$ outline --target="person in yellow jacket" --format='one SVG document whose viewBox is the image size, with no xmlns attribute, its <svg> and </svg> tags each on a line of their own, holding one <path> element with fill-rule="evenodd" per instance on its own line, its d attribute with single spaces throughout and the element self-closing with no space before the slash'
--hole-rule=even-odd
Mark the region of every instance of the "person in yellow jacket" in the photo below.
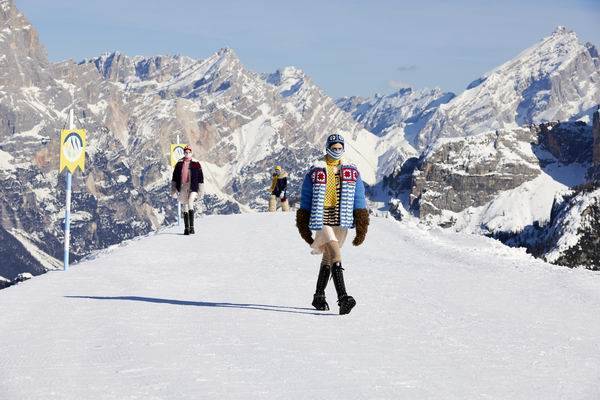
<svg viewBox="0 0 600 400">
<path fill-rule="evenodd" d="M 288 201 L 286 195 L 287 184 L 287 180 L 288 174 L 283 170 L 281 166 L 276 166 L 272 175 L 272 180 L 270 188 L 270 195 L 268 211 L 271 212 L 276 212 L 277 208 L 277 199 L 279 199 L 281 203 L 281 207 L 282 211 L 286 212 L 290 209 Z"/>
</svg>

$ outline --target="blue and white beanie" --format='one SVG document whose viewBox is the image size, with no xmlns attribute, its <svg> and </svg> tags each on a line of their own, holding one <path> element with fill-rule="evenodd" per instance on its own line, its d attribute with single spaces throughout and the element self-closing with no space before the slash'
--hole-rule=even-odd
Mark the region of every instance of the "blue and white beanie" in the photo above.
<svg viewBox="0 0 600 400">
<path fill-rule="evenodd" d="M 342 135 L 340 134 L 332 134 L 327 137 L 326 146 L 326 151 L 328 155 L 335 159 L 339 159 L 343 156 L 344 150 L 338 151 L 339 152 L 334 151 L 330 148 L 332 145 L 337 143 L 342 144 L 345 149 L 344 139 Z"/>
</svg>

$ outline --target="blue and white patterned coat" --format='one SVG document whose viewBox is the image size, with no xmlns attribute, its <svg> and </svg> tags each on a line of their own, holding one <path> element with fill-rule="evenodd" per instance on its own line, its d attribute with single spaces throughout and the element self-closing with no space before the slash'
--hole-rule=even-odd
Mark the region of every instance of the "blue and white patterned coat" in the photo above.
<svg viewBox="0 0 600 400">
<path fill-rule="evenodd" d="M 365 188 L 356 166 L 342 162 L 338 167 L 340 172 L 341 195 L 340 204 L 340 227 L 349 229 L 354 227 L 354 220 L 353 211 L 356 209 L 366 209 Z M 312 230 L 319 230 L 323 228 L 323 221 L 324 203 L 327 179 L 326 166 L 325 162 L 322 161 L 313 165 L 306 175 L 303 182 L 301 192 L 301 201 L 300 208 L 311 211 L 309 227 Z"/>
</svg>

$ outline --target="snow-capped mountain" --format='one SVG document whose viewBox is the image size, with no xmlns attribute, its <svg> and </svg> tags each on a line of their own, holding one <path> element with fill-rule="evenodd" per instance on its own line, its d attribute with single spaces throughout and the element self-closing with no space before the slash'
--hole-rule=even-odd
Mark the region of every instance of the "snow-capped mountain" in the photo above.
<svg viewBox="0 0 600 400">
<path fill-rule="evenodd" d="M 299 70 L 295 70 L 300 78 L 294 91 L 287 89 L 286 84 L 247 70 L 232 49 L 223 49 L 204 60 L 192 60 L 187 58 L 163 56 L 150 59 L 112 54 L 89 60 L 109 80 L 117 79 L 120 86 L 128 97 L 135 97 L 132 115 L 128 128 L 130 134 L 149 137 L 159 131 L 172 139 L 176 132 L 196 149 L 196 157 L 207 163 L 218 179 L 210 184 L 253 208 L 265 205 L 264 191 L 267 173 L 277 162 L 292 172 L 292 181 L 296 182 L 311 160 L 321 154 L 324 137 L 331 131 L 344 132 L 347 137 L 347 157 L 358 165 L 366 181 L 373 183 L 377 166 L 376 137 L 362 128 L 347 115 L 336 107 L 334 103 Z M 148 73 L 148 65 L 166 65 L 167 71 Z M 299 196 L 292 192 L 292 198 Z"/>
<path fill-rule="evenodd" d="M 69 108 L 76 109 L 76 125 L 90 131 L 86 173 L 76 173 L 74 177 L 72 259 L 77 259 L 91 250 L 104 247 L 147 232 L 160 226 L 172 208 L 166 192 L 155 182 L 167 180 L 167 168 L 155 168 L 166 156 L 160 149 L 154 153 L 140 151 L 144 141 L 129 135 L 127 107 L 131 104 L 118 86 L 103 79 L 94 66 L 69 62 L 54 64 L 48 62 L 35 30 L 9 0 L 2 0 L 0 18 L 2 37 L 0 41 L 0 115 L 3 122 L 0 126 L 0 165 L 2 228 L 3 239 L 0 250 L 4 255 L 0 274 L 12 279 L 19 272 L 27 271 L 35 274 L 58 267 L 62 244 L 64 205 L 64 178 L 58 174 L 58 131 L 66 126 Z M 210 208 L 220 202 L 209 200 Z M 144 161 L 143 166 L 136 162 L 138 157 Z"/>
<path fill-rule="evenodd" d="M 442 105 L 430 119 L 419 135 L 418 142 L 423 147 L 433 142 L 438 137 L 451 137 L 471 135 L 499 129 L 510 129 L 521 126 L 559 120 L 578 119 L 583 116 L 591 114 L 592 108 L 600 102 L 600 60 L 597 49 L 590 43 L 584 44 L 580 43 L 575 33 L 563 27 L 558 27 L 551 35 L 523 52 L 513 59 L 489 72 L 469 85 L 467 89 L 447 104 Z"/>
<path fill-rule="evenodd" d="M 404 88 L 386 96 L 376 95 L 372 98 L 350 97 L 341 98 L 336 101 L 337 105 L 345 111 L 351 113 L 355 120 L 361 123 L 365 128 L 379 136 L 385 136 L 396 130 L 402 130 L 407 142 L 417 148 L 416 140 L 420 131 L 440 105 L 447 103 L 456 96 L 449 92 L 443 92 L 440 88 L 417 90 L 410 88 Z"/>
<path fill-rule="evenodd" d="M 471 84 L 467 90 L 436 110 L 418 136 L 417 146 L 426 146 L 418 161 L 387 178 L 386 185 L 398 200 L 424 220 L 457 230 L 494 236 L 508 242 L 511 238 L 536 226 L 543 226 L 550 221 L 553 201 L 557 193 L 597 178 L 600 135 L 592 132 L 600 128 L 600 123 L 593 127 L 588 124 L 593 110 L 600 101 L 600 61 L 597 50 L 591 44 L 581 45 L 573 32 L 559 26 L 552 35 Z M 596 113 L 594 121 L 600 119 Z"/>
<path fill-rule="evenodd" d="M 70 61 L 54 64 L 49 62 L 33 28 L 10 0 L 0 0 L 0 115 L 6 123 L 0 124 L 0 180 L 2 184 L 2 235 L 7 238 L 0 246 L 0 254 L 9 254 L 0 274 L 10 278 L 23 271 L 37 273 L 60 266 L 64 205 L 63 178 L 58 172 L 58 130 L 65 127 L 69 108 L 76 111 L 76 125 L 88 131 L 87 165 L 85 173 L 74 176 L 72 258 L 76 260 L 91 251 L 143 234 L 175 219 L 174 202 L 167 196 L 171 170 L 168 164 L 169 145 L 179 135 L 182 142 L 190 143 L 204 167 L 207 191 L 202 207 L 206 213 L 229 213 L 265 207 L 271 168 L 278 163 L 290 172 L 290 199 L 295 203 L 300 179 L 311 163 L 322 154 L 324 137 L 331 132 L 342 132 L 347 137 L 347 158 L 358 165 L 366 183 L 375 183 L 378 158 L 376 151 L 377 137 L 363 128 L 344 112 L 300 71 L 301 82 L 296 90 L 285 92 L 285 84 L 246 69 L 232 49 L 222 49 L 202 61 L 180 56 L 130 57 L 115 51 L 77 64 Z"/>
</svg>

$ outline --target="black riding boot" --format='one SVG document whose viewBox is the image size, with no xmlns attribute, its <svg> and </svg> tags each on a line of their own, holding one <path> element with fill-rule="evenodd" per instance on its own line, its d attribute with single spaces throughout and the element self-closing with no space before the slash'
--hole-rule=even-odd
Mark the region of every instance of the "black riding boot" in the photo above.
<svg viewBox="0 0 600 400">
<path fill-rule="evenodd" d="M 194 234 L 194 211 L 193 209 L 189 211 L 189 232 L 190 234 Z"/>
<path fill-rule="evenodd" d="M 189 216 L 188 212 L 183 212 L 184 226 L 184 235 L 189 235 Z"/>
<path fill-rule="evenodd" d="M 312 305 L 318 310 L 324 311 L 329 310 L 329 306 L 326 301 L 325 294 L 325 289 L 327 285 L 330 275 L 330 266 L 326 264 L 321 264 L 320 268 L 317 282 L 316 287 L 316 291 L 314 295 Z"/>
<path fill-rule="evenodd" d="M 347 294 L 346 291 L 343 274 L 343 270 L 342 266 L 340 262 L 335 262 L 332 267 L 332 276 L 338 297 L 339 315 L 348 314 L 351 310 L 356 304 L 355 299 Z"/>
</svg>

